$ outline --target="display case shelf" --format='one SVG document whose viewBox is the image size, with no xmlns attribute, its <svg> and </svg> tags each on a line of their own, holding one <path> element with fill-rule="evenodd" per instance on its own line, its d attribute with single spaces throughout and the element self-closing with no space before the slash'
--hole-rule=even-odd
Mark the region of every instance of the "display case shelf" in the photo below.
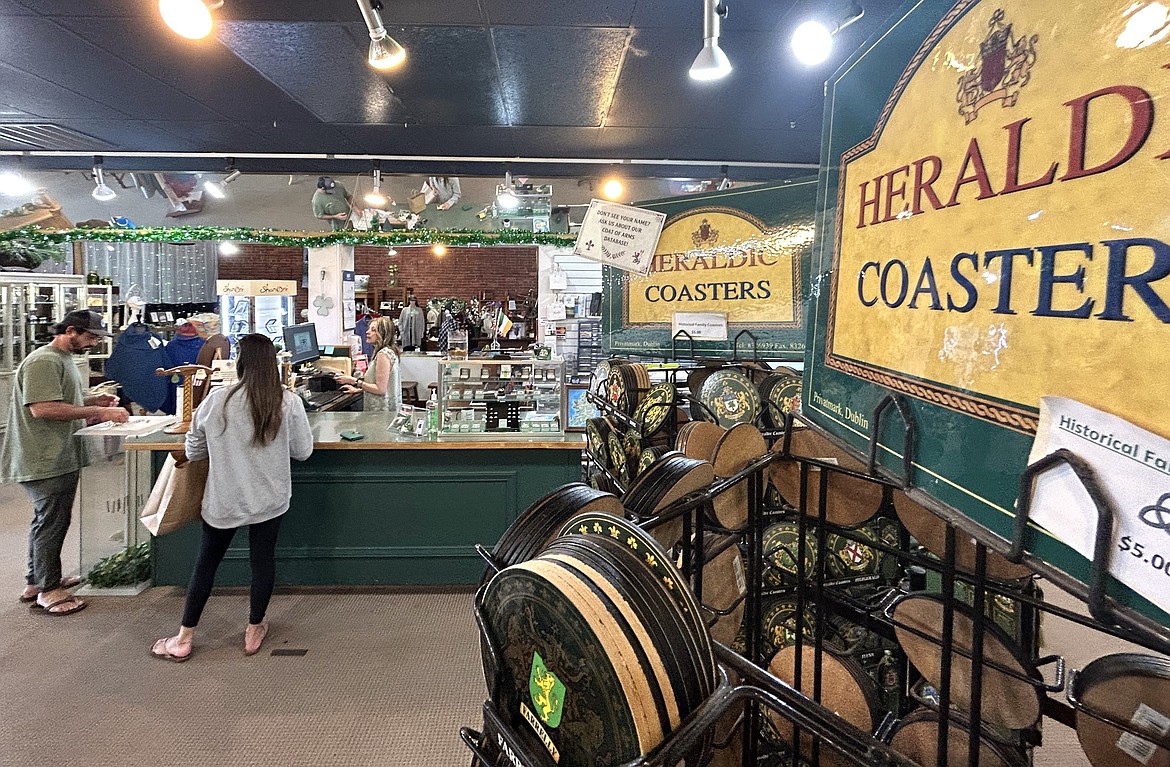
<svg viewBox="0 0 1170 767">
<path fill-rule="evenodd" d="M 563 433 L 564 415 L 563 385 L 564 381 L 563 360 L 557 358 L 550 360 L 522 359 L 448 359 L 440 360 L 439 395 L 442 434 L 559 433 Z"/>
</svg>

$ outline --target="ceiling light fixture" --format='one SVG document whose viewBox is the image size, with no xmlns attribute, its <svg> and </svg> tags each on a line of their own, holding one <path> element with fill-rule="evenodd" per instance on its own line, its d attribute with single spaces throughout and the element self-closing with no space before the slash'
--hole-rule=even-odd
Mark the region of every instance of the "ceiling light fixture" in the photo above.
<svg viewBox="0 0 1170 767">
<path fill-rule="evenodd" d="M 116 193 L 104 181 L 104 176 L 102 164 L 104 162 L 100 156 L 94 156 L 93 174 L 95 182 L 95 188 L 91 194 L 95 200 L 103 202 L 111 200 L 116 197 Z"/>
<path fill-rule="evenodd" d="M 603 196 L 610 200 L 617 200 L 622 197 L 624 190 L 624 186 L 620 179 L 612 177 L 604 181 L 602 188 L 602 192 Z"/>
<path fill-rule="evenodd" d="M 805 22 L 799 25 L 793 35 L 791 43 L 794 54 L 799 61 L 808 66 L 814 66 L 826 60 L 832 52 L 832 37 L 864 16 L 864 10 L 857 2 L 852 2 L 844 15 L 830 26 L 815 20 Z"/>
<path fill-rule="evenodd" d="M 510 172 L 506 172 L 504 184 L 497 186 L 496 204 L 502 209 L 507 210 L 514 210 L 518 208 L 520 204 L 520 198 L 516 195 L 514 186 Z"/>
<path fill-rule="evenodd" d="M 7 196 L 22 196 L 27 194 L 33 189 L 27 178 L 17 171 L 0 172 L 0 195 Z"/>
<path fill-rule="evenodd" d="M 380 167 L 380 161 L 375 160 L 373 174 L 373 187 L 371 191 L 364 196 L 364 201 L 370 205 L 379 206 L 385 205 L 388 201 L 386 196 L 381 192 L 382 174 Z"/>
<path fill-rule="evenodd" d="M 220 181 L 211 180 L 205 181 L 203 185 L 205 190 L 212 196 L 216 198 L 223 199 L 226 195 L 225 185 L 232 183 L 242 175 L 241 171 L 237 169 L 231 168 L 230 172 Z"/>
<path fill-rule="evenodd" d="M 237 244 L 231 241 L 222 241 L 219 246 L 219 251 L 222 255 L 229 256 L 236 255 L 241 251 Z"/>
<path fill-rule="evenodd" d="M 434 244 L 432 249 L 435 256 L 440 257 L 446 254 L 447 250 L 445 245 L 441 243 Z"/>
<path fill-rule="evenodd" d="M 733 70 L 728 58 L 719 45 L 721 20 L 727 16 L 728 11 L 726 3 L 719 0 L 703 0 L 704 25 L 703 40 L 703 48 L 696 57 L 689 71 L 690 77 L 695 80 L 706 81 L 720 79 L 726 76 Z"/>
<path fill-rule="evenodd" d="M 210 34 L 213 24 L 211 12 L 223 6 L 223 0 L 159 0 L 159 12 L 165 23 L 176 33 L 183 37 L 194 40 L 205 38 Z"/>
<path fill-rule="evenodd" d="M 391 69 L 399 65 L 405 60 L 406 54 L 405 50 L 398 42 L 388 35 L 379 12 L 383 6 L 380 0 L 356 0 L 368 29 L 370 40 L 367 61 L 371 67 L 381 70 Z"/>
</svg>

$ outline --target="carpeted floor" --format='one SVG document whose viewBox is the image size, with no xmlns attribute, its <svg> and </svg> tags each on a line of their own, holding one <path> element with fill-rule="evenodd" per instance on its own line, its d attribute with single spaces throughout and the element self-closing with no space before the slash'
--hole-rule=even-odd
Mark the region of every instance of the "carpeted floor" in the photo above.
<svg viewBox="0 0 1170 767">
<path fill-rule="evenodd" d="M 197 635 L 194 658 L 180 665 L 150 658 L 150 643 L 177 630 L 183 591 L 171 587 L 151 589 L 136 597 L 88 597 L 89 608 L 74 616 L 54 619 L 17 602 L 24 567 L 29 506 L 20 487 L 0 484 L 0 767 L 95 767 L 107 765 L 245 767 L 250 765 L 436 767 L 467 765 L 471 758 L 456 735 L 461 725 L 480 726 L 484 689 L 470 593 L 276 593 L 269 614 L 272 630 L 261 653 L 249 659 L 241 653 L 248 597 L 237 590 L 212 596 Z M 1103 654 L 1128 648 L 1085 629 L 1051 619 L 1045 623 L 1046 651 L 1065 654 L 1071 670 Z M 1046 720 L 1043 748 L 1036 750 L 1035 764 L 1047 767 L 1088 767 L 1071 728 Z M 66 546 L 66 571 L 76 571 L 79 554 L 75 528 Z M 1073 601 L 1049 590 L 1048 597 L 1071 607 Z"/>
<path fill-rule="evenodd" d="M 149 657 L 152 640 L 177 630 L 183 591 L 171 587 L 151 589 L 137 597 L 90 597 L 88 609 L 71 617 L 50 617 L 17 602 L 23 568 L 29 506 L 18 486 L 0 486 L 0 624 L 0 766 L 198 765 L 202 767 L 262 765 L 410 765 L 419 767 L 467 765 L 471 758 L 456 734 L 461 725 L 479 726 L 483 684 L 470 593 L 279 593 L 274 597 L 269 614 L 272 629 L 260 654 L 249 658 L 241 653 L 248 601 L 245 593 L 214 594 L 200 624 L 193 659 L 179 665 Z M 66 549 L 76 561 L 77 542 L 72 535 Z"/>
</svg>

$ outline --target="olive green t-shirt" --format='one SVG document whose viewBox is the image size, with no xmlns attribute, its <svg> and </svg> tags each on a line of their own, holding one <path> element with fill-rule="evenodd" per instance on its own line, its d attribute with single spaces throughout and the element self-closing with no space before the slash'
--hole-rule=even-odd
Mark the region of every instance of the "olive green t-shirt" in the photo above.
<svg viewBox="0 0 1170 767">
<path fill-rule="evenodd" d="M 314 216 L 319 218 L 324 215 L 334 215 L 340 213 L 350 213 L 350 195 L 342 184 L 337 183 L 330 193 L 320 189 L 314 192 L 312 199 L 312 207 Z M 339 219 L 329 219 L 333 229 L 338 230 L 344 228 L 347 222 Z"/>
<path fill-rule="evenodd" d="M 34 418 L 29 407 L 33 403 L 59 401 L 79 406 L 84 404 L 83 385 L 80 372 L 72 354 L 48 345 L 37 349 L 27 356 L 15 372 L 7 433 L 0 451 L 0 468 L 4 481 L 24 482 L 52 478 L 79 470 L 89 462 L 83 439 L 74 436 L 75 432 L 86 425 L 84 419 L 61 421 Z"/>
</svg>

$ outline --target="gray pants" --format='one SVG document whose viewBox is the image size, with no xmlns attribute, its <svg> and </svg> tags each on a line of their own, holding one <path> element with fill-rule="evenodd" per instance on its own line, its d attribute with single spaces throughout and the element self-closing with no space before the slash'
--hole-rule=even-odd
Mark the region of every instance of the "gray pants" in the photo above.
<svg viewBox="0 0 1170 767">
<path fill-rule="evenodd" d="M 80 475 L 79 470 L 68 474 L 41 480 L 20 483 L 32 501 L 34 516 L 30 527 L 29 542 L 27 583 L 46 591 L 57 588 L 62 578 L 61 552 L 71 521 L 71 515 Z"/>
</svg>

